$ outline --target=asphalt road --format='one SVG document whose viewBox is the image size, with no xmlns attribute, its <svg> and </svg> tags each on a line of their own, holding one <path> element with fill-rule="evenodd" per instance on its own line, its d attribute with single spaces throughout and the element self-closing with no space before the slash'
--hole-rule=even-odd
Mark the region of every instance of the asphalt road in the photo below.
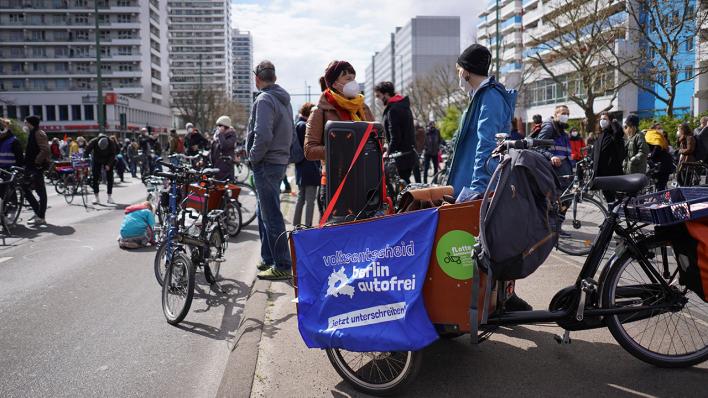
<svg viewBox="0 0 708 398">
<path fill-rule="evenodd" d="M 168 326 L 162 313 L 159 287 L 153 273 L 154 248 L 126 251 L 118 248 L 116 241 L 124 207 L 145 198 L 144 186 L 136 181 L 127 181 L 113 190 L 118 206 L 84 206 L 69 205 L 51 190 L 47 215 L 49 225 L 36 229 L 18 226 L 15 237 L 7 239 L 0 252 L 0 397 L 154 396 L 199 397 L 215 397 L 254 274 L 258 250 L 258 235 L 256 226 L 249 226 L 230 242 L 222 272 L 221 292 L 211 291 L 199 273 L 195 299 L 186 320 L 178 327 Z M 22 213 L 23 222 L 31 213 Z"/>
</svg>

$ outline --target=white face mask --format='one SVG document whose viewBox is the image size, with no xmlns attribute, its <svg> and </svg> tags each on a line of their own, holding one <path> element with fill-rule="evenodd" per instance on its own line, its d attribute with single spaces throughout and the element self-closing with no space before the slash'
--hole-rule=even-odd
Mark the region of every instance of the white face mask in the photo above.
<svg viewBox="0 0 708 398">
<path fill-rule="evenodd" d="M 464 91 L 466 93 L 470 93 L 473 89 L 469 82 L 466 80 L 465 80 L 463 76 L 460 76 L 459 79 L 459 85 L 460 89 Z"/>
<path fill-rule="evenodd" d="M 558 121 L 563 124 L 567 124 L 567 123 L 569 119 L 569 115 L 561 114 L 559 117 Z"/>
<path fill-rule="evenodd" d="M 191 127 L 187 129 L 188 133 L 192 133 L 193 131 L 193 127 L 192 129 Z"/>
<path fill-rule="evenodd" d="M 601 119 L 600 121 L 600 125 L 601 129 L 606 129 L 609 125 L 609 121 L 604 119 Z"/>
<path fill-rule="evenodd" d="M 23 126 L 22 129 L 25 133 L 29 133 L 30 130 L 28 126 Z"/>
<path fill-rule="evenodd" d="M 342 94 L 347 97 L 350 98 L 354 98 L 360 93 L 359 86 L 359 84 L 355 81 L 357 80 L 352 80 L 344 85 L 342 89 Z"/>
<path fill-rule="evenodd" d="M 573 137 L 577 137 L 579 133 L 577 131 L 573 131 L 571 134 Z"/>
</svg>

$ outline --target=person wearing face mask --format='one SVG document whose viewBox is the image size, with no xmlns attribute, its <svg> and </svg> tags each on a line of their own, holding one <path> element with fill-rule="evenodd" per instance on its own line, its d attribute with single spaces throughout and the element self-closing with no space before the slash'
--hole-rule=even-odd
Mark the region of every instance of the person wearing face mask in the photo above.
<svg viewBox="0 0 708 398">
<path fill-rule="evenodd" d="M 548 139 L 554 141 L 554 146 L 548 149 L 538 150 L 549 158 L 554 170 L 558 176 L 572 176 L 573 172 L 573 168 L 571 156 L 572 152 L 569 138 L 565 131 L 568 126 L 569 116 L 569 108 L 565 105 L 558 105 L 555 109 L 554 117 L 544 122 L 538 137 L 540 139 Z M 564 189 L 572 182 L 572 178 L 561 178 L 561 187 Z"/>
<path fill-rule="evenodd" d="M 334 60 L 328 65 L 324 74 L 320 79 L 321 94 L 317 105 L 312 111 L 307 121 L 304 146 L 305 159 L 322 161 L 322 172 L 320 192 L 320 200 L 324 206 L 327 189 L 326 185 L 327 181 L 325 163 L 326 150 L 323 136 L 325 124 L 329 121 L 374 121 L 373 114 L 365 103 L 363 95 L 360 94 L 355 71 L 350 62 Z"/>
<path fill-rule="evenodd" d="M 579 161 L 583 159 L 583 149 L 586 145 L 585 142 L 580 135 L 578 129 L 572 127 L 570 136 L 571 154 L 571 158 L 573 166 Z"/>
<path fill-rule="evenodd" d="M 50 152 L 48 140 L 46 133 L 39 128 L 40 120 L 39 116 L 28 116 L 25 120 L 25 124 L 23 130 L 28 133 L 27 146 L 24 156 L 25 164 L 25 176 L 29 179 L 30 183 L 24 186 L 25 197 L 34 212 L 34 216 L 29 220 L 36 226 L 45 224 L 45 216 L 47 205 L 47 196 L 43 173 L 48 167 L 50 163 Z M 35 198 L 33 191 L 37 193 L 38 199 Z"/>
<path fill-rule="evenodd" d="M 631 114 L 625 119 L 624 130 L 626 136 L 625 151 L 626 154 L 623 163 L 624 174 L 631 174 L 638 173 L 645 174 L 647 171 L 647 157 L 649 153 L 649 149 L 643 134 L 638 130 L 639 118 L 637 115 Z"/>
<path fill-rule="evenodd" d="M 204 136 L 200 133 L 198 129 L 194 128 L 193 123 L 187 123 L 186 126 L 187 134 L 185 138 L 185 142 L 186 154 L 189 156 L 193 156 L 198 154 L 202 150 L 208 147 L 208 142 Z"/>
<path fill-rule="evenodd" d="M 257 278 L 268 280 L 287 280 L 292 278 L 291 259 L 287 239 L 284 234 L 285 228 L 284 220 L 280 207 L 280 184 L 285 174 L 290 158 L 290 151 L 295 128 L 291 103 L 289 93 L 276 83 L 277 78 L 275 66 L 269 61 L 262 61 L 256 67 L 254 71 L 257 88 L 260 92 L 253 103 L 247 130 L 247 149 L 252 170 L 258 205 L 257 207 L 259 234 L 261 242 L 261 263 L 257 266 L 260 271 Z M 232 155 L 234 150 L 232 145 L 231 150 Z M 234 144 L 236 138 L 234 131 Z"/>
<path fill-rule="evenodd" d="M 388 146 L 387 152 L 390 154 L 399 152 L 403 155 L 395 159 L 399 175 L 404 180 L 409 184 L 411 175 L 418 158 L 415 148 L 415 130 L 413 116 L 411 111 L 409 98 L 396 94 L 393 83 L 388 81 L 378 82 L 374 88 L 374 93 L 378 101 L 384 106 L 383 117 L 383 122 L 386 139 Z"/>
<path fill-rule="evenodd" d="M 509 134 L 515 105 L 515 95 L 507 91 L 502 84 L 497 81 L 495 76 L 488 76 L 492 56 L 487 48 L 478 44 L 473 44 L 463 51 L 457 61 L 457 69 L 460 87 L 470 98 L 469 104 L 461 117 L 448 177 L 448 184 L 453 185 L 455 197 L 466 187 L 472 192 L 471 199 L 482 197 L 491 178 L 490 170 L 494 170 L 498 162 L 493 158 L 487 168 L 487 162 L 496 146 L 496 134 L 501 133 Z"/>
<path fill-rule="evenodd" d="M 600 132 L 592 148 L 593 168 L 594 176 L 614 176 L 623 174 L 622 162 L 624 158 L 625 154 L 624 138 L 621 126 L 616 120 L 612 118 L 608 112 L 602 112 L 599 121 Z M 611 191 L 602 191 L 608 203 L 615 201 L 615 193 Z"/>
<path fill-rule="evenodd" d="M 211 144 L 210 155 L 212 165 L 220 170 L 216 177 L 218 180 L 234 180 L 234 165 L 233 163 L 234 151 L 237 139 L 237 135 L 235 131 L 231 126 L 231 119 L 227 116 L 220 116 L 216 123 L 217 127 L 217 131 Z"/>
<path fill-rule="evenodd" d="M 0 118 L 0 169 L 8 170 L 13 166 L 24 166 L 24 156 L 22 146 L 20 142 L 9 127 L 11 123 L 9 119 Z M 0 184 L 0 197 L 4 197 L 6 185 L 4 184 Z M 3 174 L 4 175 L 0 175 L 0 180 L 5 178 L 8 176 Z"/>
</svg>

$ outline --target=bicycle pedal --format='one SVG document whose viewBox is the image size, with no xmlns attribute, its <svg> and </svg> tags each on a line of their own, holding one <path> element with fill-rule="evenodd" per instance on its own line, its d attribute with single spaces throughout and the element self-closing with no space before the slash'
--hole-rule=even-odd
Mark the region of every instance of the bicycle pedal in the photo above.
<svg viewBox="0 0 708 398">
<path fill-rule="evenodd" d="M 212 259 L 209 261 L 220 263 L 226 262 L 226 259 L 224 257 L 220 257 L 218 258 Z"/>
</svg>

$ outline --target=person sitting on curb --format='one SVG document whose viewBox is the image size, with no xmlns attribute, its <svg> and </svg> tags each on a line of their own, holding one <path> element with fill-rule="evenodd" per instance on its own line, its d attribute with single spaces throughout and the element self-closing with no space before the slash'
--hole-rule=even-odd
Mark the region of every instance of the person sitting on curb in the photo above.
<svg viewBox="0 0 708 398">
<path fill-rule="evenodd" d="M 125 216 L 121 225 L 120 231 L 120 235 L 118 239 L 119 247 L 123 249 L 134 249 L 148 246 L 150 244 L 154 244 L 154 235 L 155 219 L 152 206 L 150 202 L 146 201 L 141 203 L 127 207 L 125 210 Z"/>
</svg>

